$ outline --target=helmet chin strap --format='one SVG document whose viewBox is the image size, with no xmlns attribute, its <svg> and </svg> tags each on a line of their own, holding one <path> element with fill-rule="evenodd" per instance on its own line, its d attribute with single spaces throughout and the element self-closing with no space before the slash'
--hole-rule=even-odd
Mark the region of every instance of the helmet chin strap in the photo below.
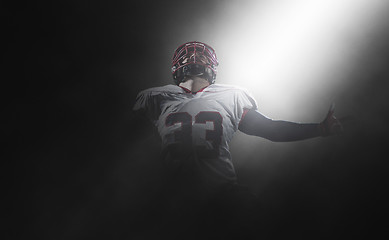
<svg viewBox="0 0 389 240">
<path fill-rule="evenodd" d="M 197 64 L 191 64 L 183 67 L 183 73 L 184 75 L 195 76 L 203 75 L 205 71 L 205 67 L 201 65 Z"/>
<path fill-rule="evenodd" d="M 177 85 L 183 81 L 185 77 L 186 76 L 197 76 L 205 78 L 211 85 L 215 82 L 215 75 L 212 71 L 212 70 L 202 65 L 198 64 L 190 64 L 181 68 L 176 71 L 176 74 L 172 75 L 174 76 L 174 80 Z"/>
<path fill-rule="evenodd" d="M 204 76 L 204 73 L 201 73 L 197 74 L 188 74 L 184 76 L 190 76 L 199 77 Z"/>
<path fill-rule="evenodd" d="M 213 80 L 212 74 L 208 73 L 211 71 L 207 71 L 208 69 L 202 65 L 196 64 L 192 64 L 184 66 L 182 70 L 183 76 L 202 76 L 206 79 L 207 79 L 210 84 L 213 84 L 214 82 L 214 78 Z"/>
</svg>

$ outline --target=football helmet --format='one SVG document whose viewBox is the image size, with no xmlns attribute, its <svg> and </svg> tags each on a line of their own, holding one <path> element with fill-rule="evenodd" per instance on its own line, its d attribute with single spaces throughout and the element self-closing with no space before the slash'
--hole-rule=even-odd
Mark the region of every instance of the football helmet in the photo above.
<svg viewBox="0 0 389 240">
<path fill-rule="evenodd" d="M 204 76 L 208 80 L 210 84 L 214 83 L 216 78 L 218 62 L 215 51 L 212 47 L 204 43 L 196 41 L 191 41 L 181 45 L 175 50 L 172 61 L 172 66 L 171 70 L 173 77 L 174 81 L 177 85 L 181 83 L 185 76 Z"/>
</svg>

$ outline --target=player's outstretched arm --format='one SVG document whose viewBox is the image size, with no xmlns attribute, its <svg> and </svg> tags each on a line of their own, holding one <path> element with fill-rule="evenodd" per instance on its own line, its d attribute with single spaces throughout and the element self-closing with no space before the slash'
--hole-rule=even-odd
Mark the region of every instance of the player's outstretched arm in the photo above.
<svg viewBox="0 0 389 240">
<path fill-rule="evenodd" d="M 342 127 L 339 121 L 334 116 L 334 107 L 332 105 L 325 119 L 320 123 L 300 123 L 278 120 L 273 120 L 263 115 L 259 112 L 255 110 L 249 110 L 239 124 L 239 130 L 247 134 L 262 137 L 275 142 L 285 142 L 302 140 L 322 136 L 328 136 L 340 133 L 342 131 Z"/>
</svg>

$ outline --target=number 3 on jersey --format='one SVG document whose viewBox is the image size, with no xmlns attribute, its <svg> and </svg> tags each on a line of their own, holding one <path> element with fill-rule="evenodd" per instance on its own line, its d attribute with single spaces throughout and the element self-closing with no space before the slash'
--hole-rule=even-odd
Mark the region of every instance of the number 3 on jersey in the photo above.
<svg viewBox="0 0 389 240">
<path fill-rule="evenodd" d="M 213 130 L 207 129 L 205 133 L 205 139 L 211 142 L 213 149 L 207 151 L 204 146 L 198 146 L 199 154 L 203 153 L 209 156 L 217 154 L 219 145 L 220 145 L 223 132 L 222 121 L 222 117 L 219 112 L 203 111 L 195 115 L 195 120 L 194 124 L 206 124 L 206 122 L 213 122 Z M 177 112 L 171 114 L 167 117 L 165 122 L 166 126 L 171 126 L 177 123 L 181 123 L 181 129 L 174 131 L 174 139 L 176 142 L 180 142 L 186 145 L 192 144 L 192 117 L 189 113 L 185 112 Z"/>
</svg>

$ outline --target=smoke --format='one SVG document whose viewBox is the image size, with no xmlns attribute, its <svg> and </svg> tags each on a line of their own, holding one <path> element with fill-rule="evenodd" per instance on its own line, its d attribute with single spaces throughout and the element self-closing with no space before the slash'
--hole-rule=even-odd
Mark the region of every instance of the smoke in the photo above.
<svg viewBox="0 0 389 240">
<path fill-rule="evenodd" d="M 183 42 L 195 40 L 203 41 L 214 47 L 221 63 L 217 82 L 238 85 L 248 88 L 257 100 L 260 110 L 269 117 L 302 122 L 321 122 L 332 101 L 336 103 L 335 115 L 339 117 L 351 115 L 354 120 L 346 123 L 344 135 L 290 143 L 274 143 L 237 132 L 231 144 L 231 150 L 239 181 L 259 196 L 270 225 L 297 231 L 299 224 L 309 226 L 316 234 L 342 232 L 363 235 L 378 231 L 384 222 L 375 221 L 383 214 L 388 165 L 385 160 L 388 113 L 389 42 L 388 27 L 388 3 L 376 0 L 361 1 L 202 1 L 153 1 L 110 3 L 73 1 L 42 6 L 32 4 L 21 6 L 4 5 L 9 39 L 4 55 L 9 85 L 4 88 L 11 93 L 7 100 L 6 112 L 10 114 L 4 132 L 6 146 L 16 146 L 4 166 L 12 191 L 6 193 L 9 199 L 14 195 L 18 201 L 10 201 L 10 235 L 38 236 L 42 239 L 64 239 L 140 237 L 164 219 L 153 219 L 153 212 L 158 206 L 151 207 L 163 181 L 159 159 L 159 139 L 132 122 L 131 108 L 138 92 L 149 87 L 171 84 L 170 62 L 174 49 Z"/>
</svg>

